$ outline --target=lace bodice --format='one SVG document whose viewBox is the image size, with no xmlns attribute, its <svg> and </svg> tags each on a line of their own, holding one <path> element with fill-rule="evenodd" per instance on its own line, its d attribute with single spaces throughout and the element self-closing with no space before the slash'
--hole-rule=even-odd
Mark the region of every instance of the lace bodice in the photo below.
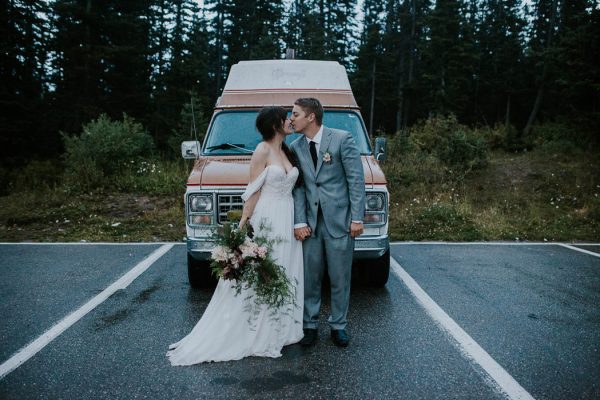
<svg viewBox="0 0 600 400">
<path fill-rule="evenodd" d="M 241 198 L 245 201 L 257 191 L 261 189 L 261 196 L 266 196 L 285 197 L 290 196 L 299 174 L 298 168 L 294 167 L 287 173 L 283 167 L 278 165 L 269 165 L 263 171 L 255 180 L 249 183 Z"/>
</svg>

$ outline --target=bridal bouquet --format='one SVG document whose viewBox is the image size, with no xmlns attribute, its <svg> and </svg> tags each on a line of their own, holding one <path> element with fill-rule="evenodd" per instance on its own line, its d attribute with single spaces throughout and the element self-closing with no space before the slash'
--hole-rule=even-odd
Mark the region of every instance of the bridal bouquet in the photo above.
<svg viewBox="0 0 600 400">
<path fill-rule="evenodd" d="M 272 308 L 278 308 L 284 305 L 293 303 L 295 299 L 294 292 L 294 287 L 288 278 L 283 268 L 274 261 L 271 256 L 273 242 L 264 237 L 253 235 L 252 227 L 248 224 L 242 228 L 238 228 L 229 223 L 225 224 L 217 230 L 213 236 L 217 245 L 212 252 L 211 270 L 214 276 L 221 278 L 235 281 L 236 296 L 246 289 L 253 289 L 256 295 L 255 302 L 267 305 Z"/>
</svg>

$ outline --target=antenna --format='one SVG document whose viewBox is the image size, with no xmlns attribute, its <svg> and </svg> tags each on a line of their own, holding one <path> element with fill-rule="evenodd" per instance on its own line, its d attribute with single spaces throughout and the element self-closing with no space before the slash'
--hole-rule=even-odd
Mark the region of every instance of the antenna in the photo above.
<svg viewBox="0 0 600 400">
<path fill-rule="evenodd" d="M 191 91 L 190 93 L 190 98 L 192 117 L 192 121 L 191 128 L 192 128 L 196 144 L 197 150 L 196 154 L 197 154 L 196 160 L 197 159 L 198 159 L 200 153 L 199 144 L 195 122 L 195 118 L 193 102 L 193 96 Z"/>
</svg>

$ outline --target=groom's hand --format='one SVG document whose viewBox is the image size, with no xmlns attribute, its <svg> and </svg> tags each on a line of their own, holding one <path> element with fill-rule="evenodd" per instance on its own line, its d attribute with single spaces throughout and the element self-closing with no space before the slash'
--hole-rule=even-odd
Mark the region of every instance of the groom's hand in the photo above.
<svg viewBox="0 0 600 400">
<path fill-rule="evenodd" d="M 308 226 L 304 226 L 304 227 L 295 228 L 294 231 L 295 238 L 302 241 L 303 240 L 307 237 L 311 235 L 311 231 L 309 227 Z"/>
<path fill-rule="evenodd" d="M 354 222 L 352 222 L 350 228 L 350 236 L 352 237 L 356 237 L 360 236 L 363 232 L 364 231 L 364 227 L 362 223 Z"/>
</svg>

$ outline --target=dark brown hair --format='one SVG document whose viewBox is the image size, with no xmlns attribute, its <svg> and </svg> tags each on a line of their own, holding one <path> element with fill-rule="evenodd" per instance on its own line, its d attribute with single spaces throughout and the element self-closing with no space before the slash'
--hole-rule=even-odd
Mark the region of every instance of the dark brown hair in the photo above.
<svg viewBox="0 0 600 400">
<path fill-rule="evenodd" d="M 284 108 L 275 106 L 269 106 L 261 109 L 258 114 L 256 121 L 256 127 L 260 133 L 264 141 L 268 141 L 275 137 L 277 132 L 283 130 L 283 126 L 287 117 L 287 112 Z M 302 173 L 300 168 L 299 161 L 294 153 L 289 148 L 284 141 L 282 144 L 282 150 L 292 165 L 296 167 L 299 170 L 300 174 L 296 182 L 296 186 L 302 185 Z"/>
<path fill-rule="evenodd" d="M 269 106 L 261 109 L 256 119 L 256 127 L 262 136 L 264 141 L 270 141 L 276 134 L 276 133 L 282 130 L 284 122 L 287 117 L 287 111 L 281 107 Z"/>
<path fill-rule="evenodd" d="M 314 113 L 316 121 L 319 126 L 322 125 L 323 115 L 323 108 L 319 100 L 315 98 L 298 98 L 294 104 L 300 106 L 307 114 Z"/>
</svg>

